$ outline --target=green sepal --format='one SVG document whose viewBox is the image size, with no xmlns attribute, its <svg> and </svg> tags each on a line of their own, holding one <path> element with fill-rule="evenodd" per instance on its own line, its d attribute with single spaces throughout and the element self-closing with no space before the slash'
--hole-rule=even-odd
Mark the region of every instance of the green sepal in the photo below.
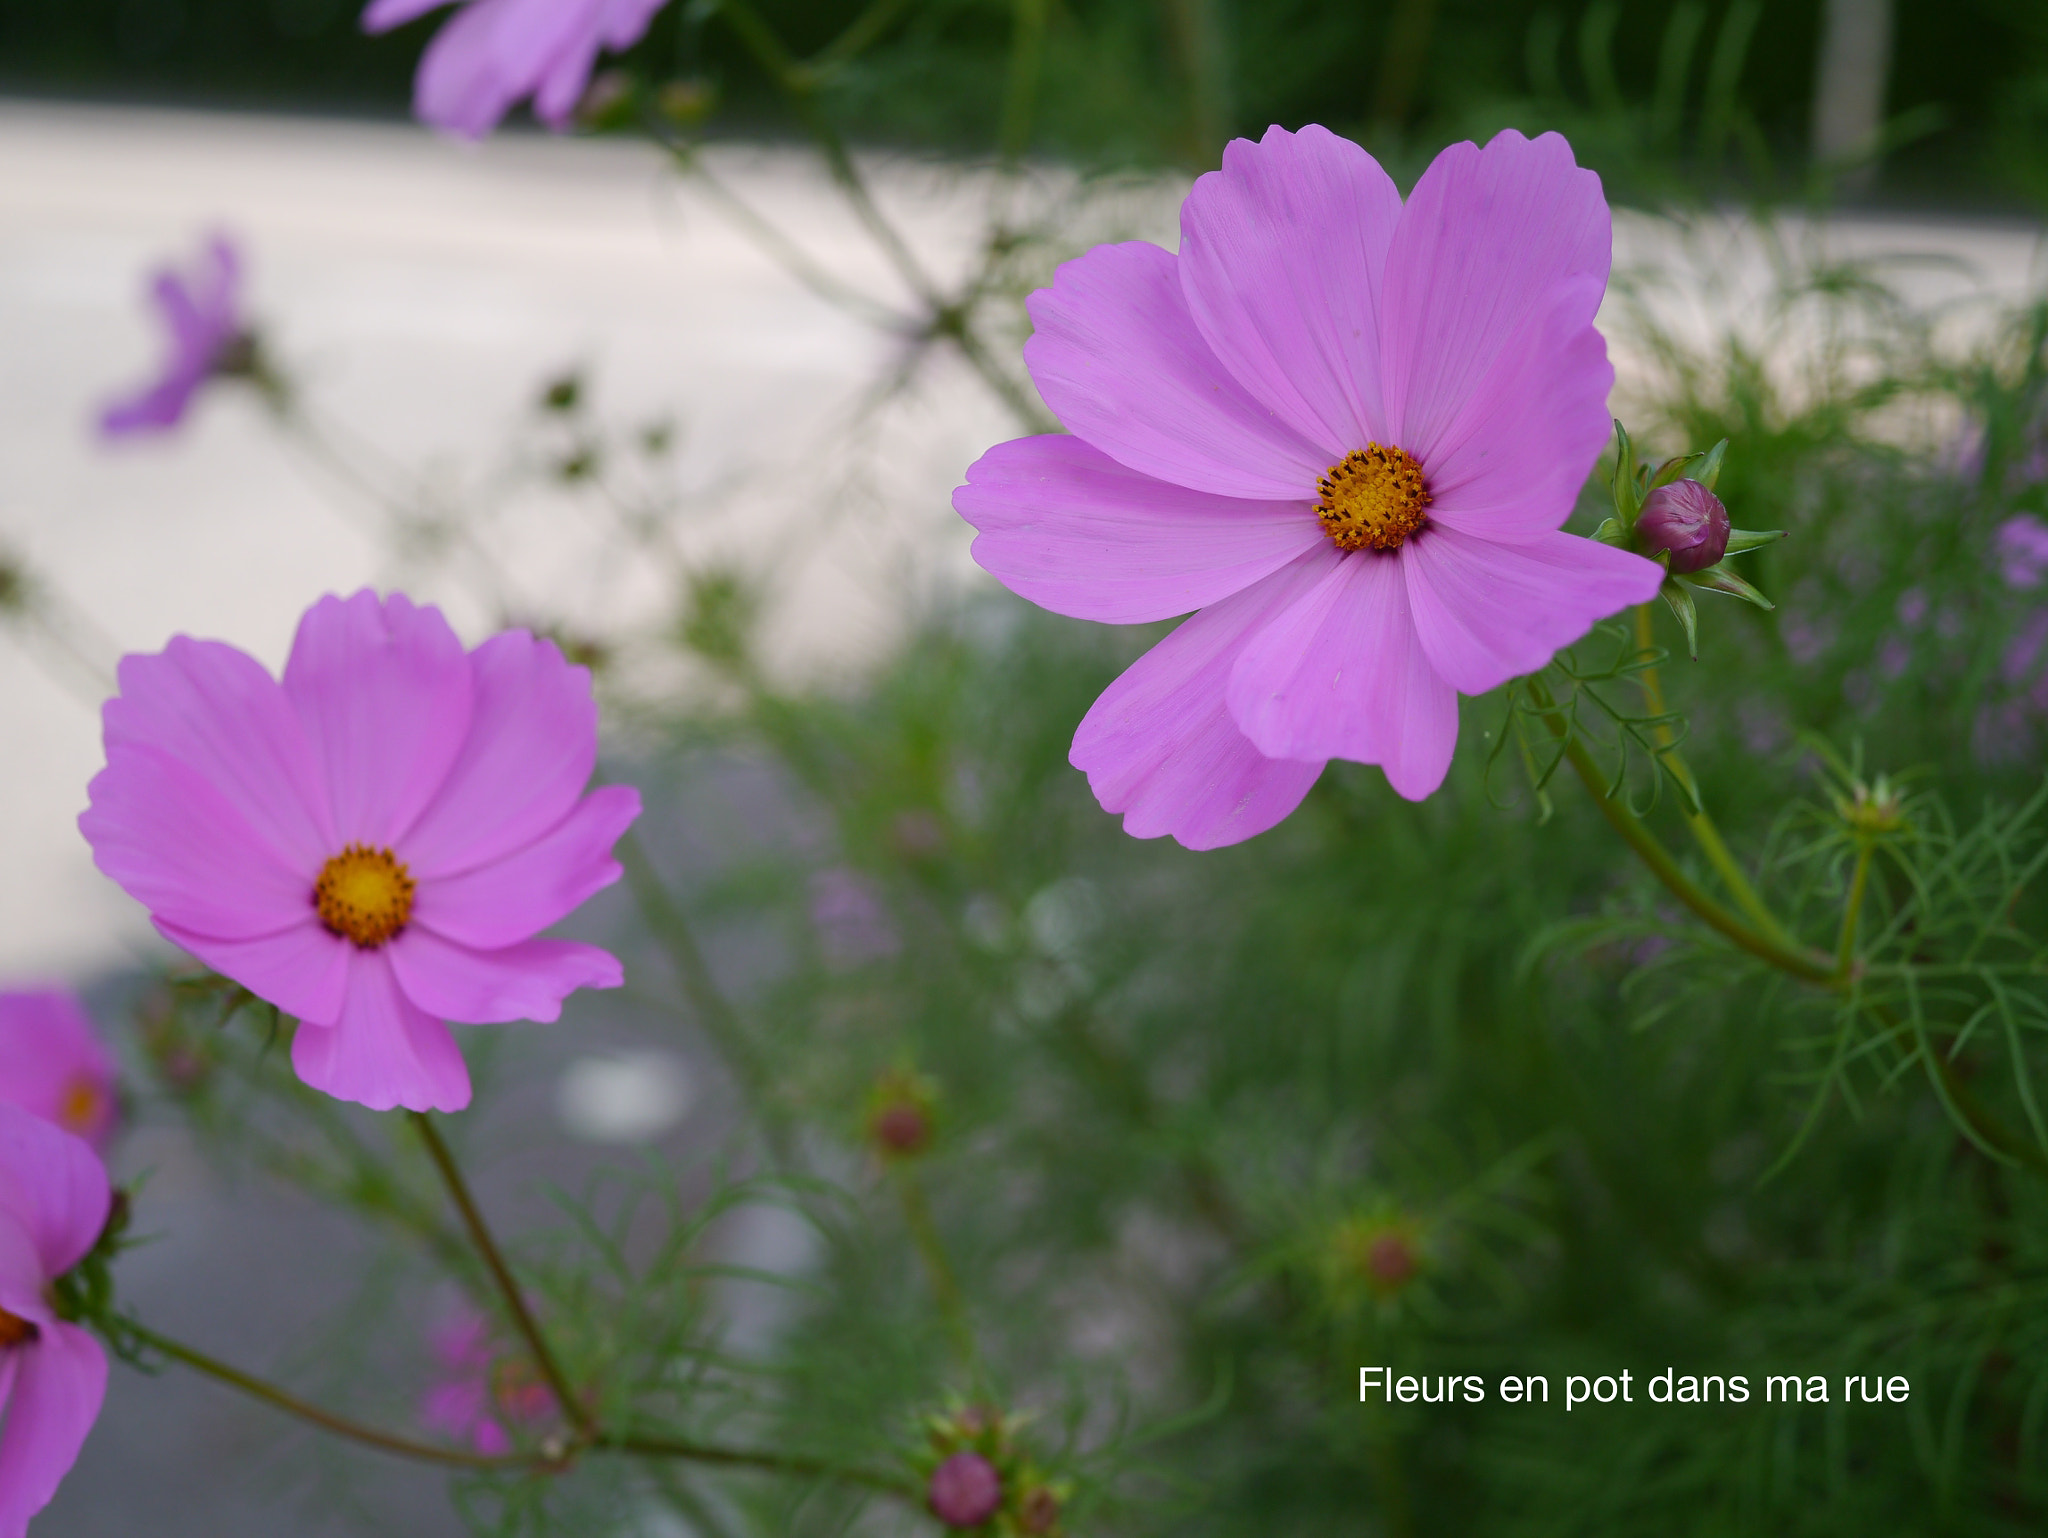
<svg viewBox="0 0 2048 1538">
<path fill-rule="evenodd" d="M 1689 656 L 1696 662 L 1699 657 L 1697 642 L 1697 618 L 1693 598 L 1681 580 L 1667 577 L 1660 589 L 1660 595 L 1685 630 Z"/>
<path fill-rule="evenodd" d="M 1611 492 L 1616 514 L 1626 528 L 1632 529 L 1641 506 L 1643 493 L 1639 483 L 1633 445 L 1623 425 L 1617 418 L 1614 423 L 1616 439 L 1616 461 L 1611 484 Z"/>
<path fill-rule="evenodd" d="M 1699 587 L 1731 594 L 1764 610 L 1773 610 L 1775 605 L 1750 583 L 1718 564 L 1701 571 L 1684 576 L 1677 580 Z"/>
<path fill-rule="evenodd" d="M 1710 450 L 1694 452 L 1665 461 L 1649 480 L 1647 490 L 1653 491 L 1683 478 L 1692 479 L 1712 491 L 1728 443 L 1724 438 Z"/>
<path fill-rule="evenodd" d="M 1633 549 L 1632 530 L 1621 518 L 1609 516 L 1595 529 L 1590 538 L 1623 549 Z"/>
<path fill-rule="evenodd" d="M 1788 531 L 1781 530 L 1763 531 L 1750 531 L 1731 528 L 1724 558 L 1742 553 L 1777 541 L 1787 537 Z"/>
<path fill-rule="evenodd" d="M 1691 477 L 1710 491 L 1714 490 L 1728 443 L 1724 437 L 1702 456 L 1702 462 L 1697 472 Z"/>
</svg>

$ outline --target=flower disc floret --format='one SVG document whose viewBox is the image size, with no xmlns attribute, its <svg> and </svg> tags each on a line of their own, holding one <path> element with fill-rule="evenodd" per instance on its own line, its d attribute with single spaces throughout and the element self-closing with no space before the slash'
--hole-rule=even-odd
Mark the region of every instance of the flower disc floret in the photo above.
<svg viewBox="0 0 2048 1538">
<path fill-rule="evenodd" d="M 622 874 L 609 850 L 640 810 L 637 791 L 615 785 L 584 793 L 595 763 L 597 717 L 588 670 L 568 664 L 553 643 L 510 630 L 467 652 L 438 610 L 366 591 L 322 600 L 303 617 L 281 680 L 232 646 L 175 637 L 162 654 L 123 659 L 119 695 L 104 708 L 107 766 L 94 780 L 81 825 L 100 868 L 147 907 L 163 936 L 297 1020 L 291 1060 L 306 1084 L 377 1109 L 458 1110 L 470 1100 L 470 1078 L 448 1025 L 558 1019 L 564 998 L 578 988 L 618 986 L 622 968 L 606 951 L 541 934 Z"/>
<path fill-rule="evenodd" d="M 1401 448 L 1370 443 L 1365 450 L 1354 450 L 1332 467 L 1318 483 L 1317 515 L 1332 542 L 1341 550 L 1396 550 L 1427 523 L 1426 508 L 1430 500 L 1421 466 Z"/>
<path fill-rule="evenodd" d="M 324 865 L 314 889 L 314 902 L 322 923 L 333 933 L 348 939 L 361 949 L 373 949 L 399 934 L 410 920 L 416 886 L 406 867 L 387 849 L 374 849 L 353 843 Z"/>
</svg>

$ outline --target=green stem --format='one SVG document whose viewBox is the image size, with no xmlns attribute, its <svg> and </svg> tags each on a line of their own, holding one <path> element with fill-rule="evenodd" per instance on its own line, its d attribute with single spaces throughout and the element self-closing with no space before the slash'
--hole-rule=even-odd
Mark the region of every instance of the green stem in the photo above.
<svg viewBox="0 0 2048 1538">
<path fill-rule="evenodd" d="M 1796 943 L 1761 899 L 1722 838 L 1715 824 L 1702 805 L 1698 811 L 1682 806 L 1681 812 L 1692 836 L 1720 876 L 1740 909 L 1765 932 L 1786 945 Z M 1668 723 L 1660 721 L 1654 730 L 1659 746 L 1658 757 L 1668 766 L 1695 805 L 1700 803 L 1697 781 L 1674 744 L 1675 737 Z M 1651 715 L 1664 718 L 1668 713 L 1657 668 L 1650 665 L 1637 673 Z M 1650 605 L 1638 605 L 1634 616 L 1638 651 L 1647 655 L 1654 650 L 1653 620 Z"/>
<path fill-rule="evenodd" d="M 1836 955 L 1836 972 L 1843 979 L 1849 978 L 1855 958 L 1855 949 L 1861 910 L 1864 904 L 1875 847 L 1867 838 L 1860 841 L 1851 883 L 1844 908 Z"/>
<path fill-rule="evenodd" d="M 965 1298 L 944 1249 L 921 1184 L 913 1169 L 902 1167 L 895 1172 L 911 1236 L 964 1367 L 972 1368 L 977 1355 L 972 1329 L 967 1316 Z"/>
<path fill-rule="evenodd" d="M 596 1428 L 588 1407 L 572 1388 L 528 1307 L 522 1292 L 473 1199 L 455 1161 L 427 1112 L 410 1112 L 412 1118 L 457 1207 L 469 1236 L 493 1277 L 515 1325 L 524 1340 L 532 1358 L 563 1412 L 586 1441 Z"/>
<path fill-rule="evenodd" d="M 1551 732 L 1564 746 L 1565 757 L 1593 796 L 1604 816 L 1664 886 L 1708 925 L 1742 949 L 1777 968 L 1807 981 L 1826 984 L 1834 982 L 1836 972 L 1830 959 L 1754 928 L 1698 885 L 1680 867 L 1654 834 L 1629 810 L 1623 797 L 1607 784 L 1598 764 L 1575 734 L 1540 679 L 1531 677 L 1525 686 Z"/>
<path fill-rule="evenodd" d="M 446 1467 L 480 1471 L 557 1472 L 567 1467 L 567 1455 L 547 1452 L 487 1455 L 415 1441 L 331 1412 L 268 1382 L 129 1320 L 122 1320 L 116 1333 L 122 1342 L 142 1345 L 207 1377 L 333 1435 L 398 1456 Z M 580 1443 L 579 1448 L 650 1458 L 676 1459 L 723 1467 L 744 1468 L 796 1477 L 835 1480 L 914 1499 L 919 1492 L 908 1481 L 869 1469 L 843 1467 L 816 1459 L 708 1444 L 672 1437 L 599 1432 Z"/>
<path fill-rule="evenodd" d="M 325 1410 L 256 1377 L 130 1321 L 123 1321 L 119 1328 L 122 1336 L 329 1433 L 399 1456 L 450 1467 L 483 1470 L 546 1466 L 546 1461 L 531 1455 L 490 1456 L 437 1446 L 397 1436 Z"/>
</svg>

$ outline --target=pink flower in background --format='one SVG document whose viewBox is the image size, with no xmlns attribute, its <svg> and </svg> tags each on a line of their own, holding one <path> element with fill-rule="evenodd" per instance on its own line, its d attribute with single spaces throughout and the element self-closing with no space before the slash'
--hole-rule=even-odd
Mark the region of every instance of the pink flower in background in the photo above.
<svg viewBox="0 0 2048 1538">
<path fill-rule="evenodd" d="M 168 345 L 163 364 L 152 382 L 106 406 L 99 419 L 100 431 L 110 438 L 165 431 L 180 423 L 199 389 L 246 345 L 246 331 L 239 312 L 241 261 L 235 244 L 223 234 L 211 237 L 194 268 L 185 274 L 167 266 L 153 272 L 149 292 L 163 319 Z"/>
<path fill-rule="evenodd" d="M 565 127 L 582 96 L 600 50 L 622 51 L 640 38 L 665 0 L 457 0 L 460 8 L 428 45 L 415 76 L 414 112 L 424 123 L 473 140 L 489 132 L 516 102 L 531 96 L 535 115 L 557 131 Z M 372 0 L 361 16 L 362 29 L 375 34 L 402 25 L 446 4 L 449 0 Z"/>
<path fill-rule="evenodd" d="M 2022 513 L 2006 519 L 1997 530 L 1996 543 L 2003 579 L 2009 587 L 2025 590 L 2037 587 L 2048 574 L 2048 525 L 2031 515 Z"/>
<path fill-rule="evenodd" d="M 87 1330 L 58 1318 L 50 1305 L 49 1286 L 91 1252 L 109 1216 L 111 1193 L 104 1167 L 85 1141 L 16 1106 L 0 1103 L 0 1417 L 0 1538 L 25 1538 L 31 1518 L 46 1506 L 75 1461 L 103 1403 L 109 1367 L 101 1347 Z"/>
<path fill-rule="evenodd" d="M 0 992 L 0 1102 L 13 1104 L 103 1148 L 114 1127 L 118 1113 L 116 1062 L 75 997 L 69 991 L 51 989 Z"/>
<path fill-rule="evenodd" d="M 1291 813 L 1332 756 L 1379 764 L 1398 793 L 1419 800 L 1441 784 L 1456 740 L 1458 693 L 1478 694 L 1539 667 L 1602 616 L 1655 595 L 1663 572 L 1643 558 L 1559 531 L 1608 435 L 1612 368 L 1593 320 L 1608 278 L 1612 229 L 1600 185 L 1556 134 L 1453 145 L 1437 157 L 1406 203 L 1370 154 L 1322 128 L 1234 142 L 1183 203 L 1179 256 L 1142 242 L 1100 247 L 1069 263 L 1029 303 L 1036 330 L 1024 353 L 1039 391 L 1070 432 L 1000 444 L 972 467 L 954 505 L 979 530 L 974 557 L 1013 591 L 1056 612 L 1111 623 L 1149 622 L 1199 610 L 1109 687 L 1080 725 L 1070 757 L 1130 833 L 1208 849 L 1254 836 Z"/>
<path fill-rule="evenodd" d="M 434 1332 L 429 1342 L 437 1376 L 420 1403 L 421 1420 L 427 1426 L 468 1445 L 486 1456 L 503 1456 L 513 1451 L 512 1429 L 531 1430 L 545 1426 L 557 1417 L 555 1397 L 523 1357 L 494 1351 L 489 1321 L 466 1307 Z"/>
<path fill-rule="evenodd" d="M 367 591 L 323 599 L 303 616 L 281 682 L 235 647 L 179 636 L 161 654 L 127 656 L 119 667 L 120 695 L 104 707 L 107 766 L 92 782 L 80 824 L 101 870 L 146 906 L 164 936 L 299 1021 L 291 1058 L 308 1085 L 372 1108 L 461 1109 L 470 1099 L 469 1073 L 445 1022 L 555 1021 L 569 992 L 621 983 L 619 961 L 591 945 L 536 937 L 622 873 L 608 851 L 641 809 L 638 791 L 618 785 L 582 794 L 595 765 L 597 713 L 588 673 L 524 630 L 501 633 L 467 653 L 439 610 Z"/>
<path fill-rule="evenodd" d="M 896 954 L 902 943 L 886 910 L 870 882 L 857 871 L 841 866 L 813 872 L 809 882 L 810 914 L 826 964 L 835 969 L 846 969 Z"/>
</svg>

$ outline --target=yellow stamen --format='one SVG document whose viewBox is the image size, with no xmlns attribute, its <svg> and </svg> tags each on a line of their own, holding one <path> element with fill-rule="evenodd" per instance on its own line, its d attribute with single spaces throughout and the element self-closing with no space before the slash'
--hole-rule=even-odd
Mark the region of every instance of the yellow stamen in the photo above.
<svg viewBox="0 0 2048 1538">
<path fill-rule="evenodd" d="M 314 901 L 321 921 L 332 932 L 350 940 L 362 949 L 374 949 L 402 931 L 410 917 L 416 883 L 389 849 L 376 849 L 352 843 L 325 864 L 314 889 Z"/>
<path fill-rule="evenodd" d="M 70 1082 L 59 1101 L 58 1119 L 65 1128 L 74 1132 L 83 1132 L 91 1126 L 102 1106 L 102 1093 L 98 1085 L 88 1077 L 80 1076 Z"/>
<path fill-rule="evenodd" d="M 1320 480 L 1317 514 L 1331 540 L 1342 550 L 1397 548 L 1428 522 L 1424 509 L 1431 502 L 1420 464 L 1399 447 L 1369 443 L 1365 451 L 1353 450 Z"/>
</svg>

